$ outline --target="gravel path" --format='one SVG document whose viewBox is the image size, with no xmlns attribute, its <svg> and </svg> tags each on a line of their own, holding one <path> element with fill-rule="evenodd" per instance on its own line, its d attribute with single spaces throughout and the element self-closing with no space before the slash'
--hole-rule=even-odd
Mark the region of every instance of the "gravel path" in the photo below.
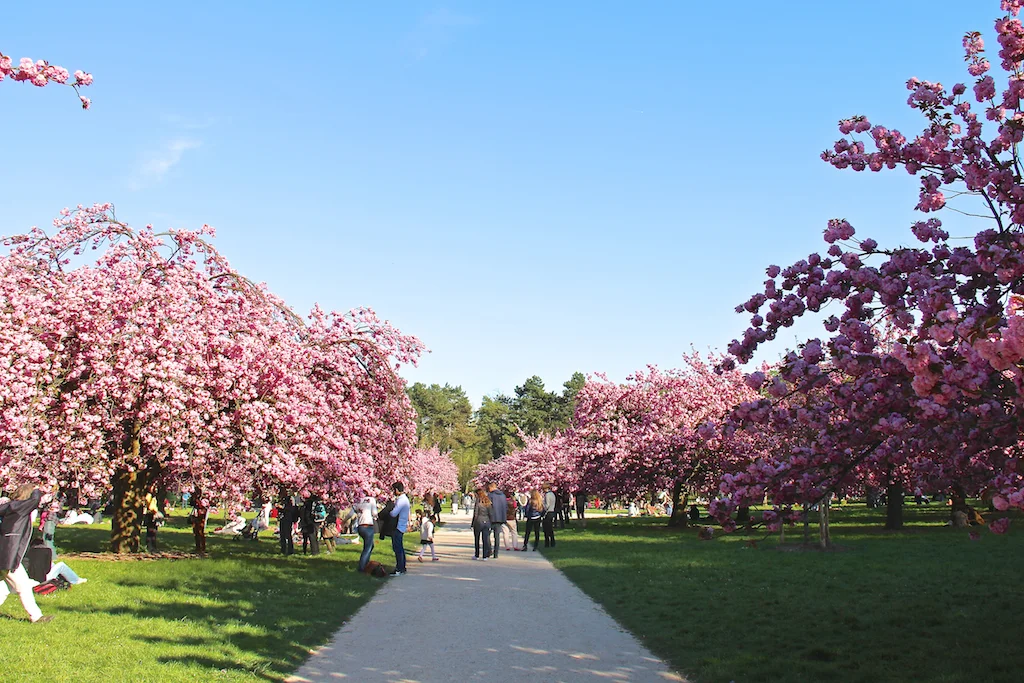
<svg viewBox="0 0 1024 683">
<path fill-rule="evenodd" d="M 410 555 L 407 575 L 386 579 L 386 585 L 335 634 L 331 642 L 316 652 L 288 682 L 331 681 L 410 683 L 489 681 L 598 682 L 685 681 L 646 649 L 537 552 L 499 552 L 498 560 L 472 561 L 473 539 L 468 517 L 445 514 L 446 525 L 435 532 L 435 545 L 441 561 L 420 563 Z M 393 566 L 390 543 L 377 541 L 373 558 Z"/>
</svg>

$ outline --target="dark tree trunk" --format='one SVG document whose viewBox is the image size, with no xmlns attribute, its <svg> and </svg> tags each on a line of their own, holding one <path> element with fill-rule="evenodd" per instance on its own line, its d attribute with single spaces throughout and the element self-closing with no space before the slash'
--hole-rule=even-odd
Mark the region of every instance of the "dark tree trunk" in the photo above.
<svg viewBox="0 0 1024 683">
<path fill-rule="evenodd" d="M 736 523 L 739 525 L 748 523 L 750 520 L 750 508 L 745 506 L 738 508 L 737 512 Z"/>
<path fill-rule="evenodd" d="M 111 552 L 119 554 L 139 551 L 142 521 L 145 511 L 145 496 L 159 476 L 159 465 L 153 460 L 147 466 L 141 469 L 122 468 L 116 472 L 113 479 L 113 511 L 111 523 Z M 126 430 L 124 443 L 125 451 L 130 453 L 134 462 L 139 462 L 142 454 L 139 423 L 137 421 Z"/>
<path fill-rule="evenodd" d="M 683 487 L 681 482 L 676 482 L 673 488 L 672 495 L 672 512 L 668 522 L 668 526 L 686 528 L 689 526 L 687 513 L 688 493 L 683 491 Z"/>
<path fill-rule="evenodd" d="M 145 504 L 145 496 L 148 486 L 148 479 L 146 470 L 138 471 L 121 470 L 115 474 L 113 490 L 113 513 L 111 523 L 111 551 L 119 554 L 139 551 L 141 527 Z"/>
<path fill-rule="evenodd" d="M 886 511 L 886 520 L 885 529 L 892 530 L 898 530 L 902 528 L 903 524 L 903 503 L 904 493 L 902 483 L 898 482 L 890 481 L 887 486 L 886 493 L 887 498 Z"/>
</svg>

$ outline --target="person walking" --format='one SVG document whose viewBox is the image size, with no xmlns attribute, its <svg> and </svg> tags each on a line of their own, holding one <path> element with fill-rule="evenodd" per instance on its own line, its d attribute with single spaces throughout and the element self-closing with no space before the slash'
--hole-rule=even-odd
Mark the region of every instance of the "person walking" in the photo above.
<svg viewBox="0 0 1024 683">
<path fill-rule="evenodd" d="M 395 482 L 392 486 L 392 491 L 396 498 L 394 506 L 389 516 L 396 519 L 397 523 L 391 534 L 392 546 L 396 560 L 396 567 L 390 576 L 400 576 L 406 574 L 406 556 L 403 543 L 404 535 L 408 528 L 410 508 L 410 502 L 404 491 L 404 482 Z"/>
<path fill-rule="evenodd" d="M 550 484 L 546 484 L 544 488 L 543 508 L 544 512 L 543 522 L 544 540 L 544 547 L 555 547 L 554 525 L 556 514 L 559 507 L 558 497 Z"/>
<path fill-rule="evenodd" d="M 515 498 L 510 491 L 506 491 L 506 498 L 508 505 L 505 524 L 502 534 L 505 540 L 505 550 L 520 550 L 517 527 L 517 521 L 518 505 Z"/>
<path fill-rule="evenodd" d="M 508 509 L 508 502 L 504 493 L 498 489 L 493 482 L 488 482 L 486 486 L 488 498 L 491 504 L 489 516 L 491 521 L 491 532 L 493 536 L 493 558 L 497 560 L 499 553 L 499 549 L 502 539 L 501 537 L 505 527 Z"/>
<path fill-rule="evenodd" d="M 374 545 L 374 538 L 375 534 L 374 523 L 377 519 L 378 511 L 375 498 L 371 496 L 365 496 L 352 507 L 357 512 L 356 525 L 357 532 L 363 543 L 363 549 L 359 559 L 358 568 L 360 572 L 365 571 L 366 566 L 370 559 Z"/>
<path fill-rule="evenodd" d="M 30 542 L 32 533 L 32 513 L 39 507 L 43 494 L 31 484 L 25 484 L 18 487 L 9 501 L 0 505 L 0 561 L 0 576 L 11 591 L 17 594 L 32 623 L 44 623 L 53 619 L 52 615 L 43 615 L 34 598 L 33 583 L 22 564 Z M 0 599 L 0 605 L 6 598 L 7 592 Z"/>
<path fill-rule="evenodd" d="M 441 519 L 440 516 L 443 508 L 442 503 L 441 497 L 435 494 L 433 504 L 433 522 L 436 524 L 440 523 Z"/>
<path fill-rule="evenodd" d="M 539 543 L 541 522 L 544 516 L 543 505 L 543 499 L 540 491 L 534 489 L 530 494 L 528 501 L 525 507 L 524 516 L 526 523 L 526 528 L 522 551 L 526 551 L 529 544 L 529 538 L 532 530 L 534 534 L 534 539 L 533 550 L 536 551 Z"/>
<path fill-rule="evenodd" d="M 420 526 L 420 537 L 421 547 L 417 558 L 419 562 L 423 562 L 424 553 L 428 546 L 431 554 L 432 561 L 438 561 L 439 559 L 436 554 L 434 546 L 434 525 L 429 514 L 424 513 L 421 509 L 417 514 L 421 517 Z"/>
<path fill-rule="evenodd" d="M 474 560 L 487 560 L 491 553 L 490 543 L 491 533 L 490 500 L 483 488 L 477 488 L 473 510 L 472 525 L 474 537 Z M 481 557 L 481 539 L 483 547 L 483 554 Z"/>
</svg>

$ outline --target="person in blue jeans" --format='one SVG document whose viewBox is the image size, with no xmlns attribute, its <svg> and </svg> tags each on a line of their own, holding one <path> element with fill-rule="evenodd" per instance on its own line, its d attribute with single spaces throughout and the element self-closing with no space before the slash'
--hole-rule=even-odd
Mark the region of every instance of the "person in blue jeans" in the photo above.
<svg viewBox="0 0 1024 683">
<path fill-rule="evenodd" d="M 389 516 L 396 518 L 397 522 L 396 527 L 391 535 L 392 545 L 396 560 L 396 567 L 390 576 L 400 576 L 406 574 L 406 559 L 403 541 L 404 535 L 408 528 L 410 505 L 409 499 L 404 492 L 404 484 L 399 481 L 392 484 L 392 492 L 396 496 L 395 505 Z"/>
<path fill-rule="evenodd" d="M 376 502 L 372 495 L 363 498 L 352 507 L 356 514 L 357 532 L 363 542 L 363 549 L 359 561 L 358 568 L 360 572 L 364 571 L 372 553 L 375 533 L 374 523 L 378 513 Z"/>
</svg>

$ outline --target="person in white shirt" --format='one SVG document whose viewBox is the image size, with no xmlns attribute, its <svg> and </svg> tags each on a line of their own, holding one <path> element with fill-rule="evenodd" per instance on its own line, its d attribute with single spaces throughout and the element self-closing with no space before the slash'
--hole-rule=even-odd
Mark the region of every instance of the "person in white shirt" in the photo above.
<svg viewBox="0 0 1024 683">
<path fill-rule="evenodd" d="M 392 493 L 397 496 L 394 507 L 390 513 L 390 516 L 397 519 L 397 525 L 391 536 L 392 546 L 396 559 L 396 567 L 390 576 L 400 576 L 406 574 L 406 557 L 403 543 L 404 535 L 408 528 L 410 508 L 410 502 L 404 491 L 404 484 L 396 481 L 392 486 Z"/>
<path fill-rule="evenodd" d="M 363 542 L 363 547 L 358 566 L 360 572 L 364 571 L 369 560 L 374 546 L 374 538 L 375 534 L 374 523 L 378 515 L 378 511 L 375 498 L 371 496 L 366 496 L 352 506 L 357 514 L 357 532 Z"/>
<path fill-rule="evenodd" d="M 431 554 L 432 561 L 439 561 L 435 551 L 433 534 L 434 532 L 434 525 L 430 517 L 425 515 L 423 510 L 419 510 L 417 515 L 421 518 L 420 527 L 420 537 L 421 547 L 417 558 L 419 562 L 423 561 L 425 550 L 429 547 Z"/>
</svg>

